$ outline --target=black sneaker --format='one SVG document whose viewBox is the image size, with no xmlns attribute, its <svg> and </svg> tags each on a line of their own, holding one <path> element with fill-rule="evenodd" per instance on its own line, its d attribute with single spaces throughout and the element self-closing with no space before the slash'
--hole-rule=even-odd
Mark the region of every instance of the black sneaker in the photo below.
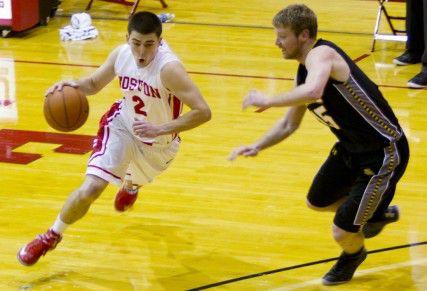
<svg viewBox="0 0 427 291">
<path fill-rule="evenodd" d="M 422 71 L 410 80 L 409 80 L 407 84 L 409 88 L 420 89 L 427 88 L 427 70 L 425 69 Z"/>
<path fill-rule="evenodd" d="M 400 212 L 398 206 L 394 205 L 395 206 L 389 206 L 381 219 L 377 221 L 368 222 L 363 226 L 362 231 L 365 238 L 371 238 L 377 236 L 387 224 L 395 222 L 399 220 L 399 216 Z"/>
<path fill-rule="evenodd" d="M 356 270 L 361 263 L 365 260 L 367 256 L 367 250 L 363 247 L 360 251 L 355 254 L 350 255 L 343 252 L 336 263 L 329 272 L 325 274 L 322 280 L 323 285 L 336 285 L 340 284 L 345 283 L 351 280 Z"/>
<path fill-rule="evenodd" d="M 421 62 L 421 55 L 415 55 L 407 51 L 405 51 L 402 55 L 394 59 L 393 58 L 393 63 L 397 65 L 403 66 L 412 64 L 416 64 Z"/>
</svg>

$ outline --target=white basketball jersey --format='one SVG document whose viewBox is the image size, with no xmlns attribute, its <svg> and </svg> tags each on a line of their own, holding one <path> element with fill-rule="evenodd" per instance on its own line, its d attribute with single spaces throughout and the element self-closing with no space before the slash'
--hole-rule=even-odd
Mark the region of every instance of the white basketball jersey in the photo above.
<svg viewBox="0 0 427 291">
<path fill-rule="evenodd" d="M 115 72 L 119 79 L 120 86 L 124 95 L 122 102 L 121 100 L 120 116 L 128 130 L 133 133 L 132 125 L 135 118 L 140 119 L 144 119 L 153 124 L 161 125 L 179 117 L 182 110 L 182 102 L 167 89 L 163 85 L 160 76 L 160 72 L 164 65 L 173 61 L 179 61 L 178 57 L 169 48 L 165 41 L 162 41 L 157 53 L 155 57 L 148 66 L 139 69 L 136 64 L 129 45 L 125 44 L 121 46 L 114 66 Z M 158 136 L 154 139 L 146 138 L 137 138 L 146 143 L 167 144 L 176 138 L 176 134 Z"/>
</svg>

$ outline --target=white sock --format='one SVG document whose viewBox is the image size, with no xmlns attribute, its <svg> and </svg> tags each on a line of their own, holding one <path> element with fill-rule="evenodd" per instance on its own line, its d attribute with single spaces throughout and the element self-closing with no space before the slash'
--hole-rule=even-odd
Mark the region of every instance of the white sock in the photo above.
<svg viewBox="0 0 427 291">
<path fill-rule="evenodd" d="M 133 188 L 132 183 L 131 176 L 128 172 L 125 176 L 124 182 L 123 184 L 123 188 L 129 191 L 130 192 Z"/>
<path fill-rule="evenodd" d="M 132 187 L 132 190 L 128 191 L 131 195 L 136 195 L 138 192 L 138 188 L 136 187 Z"/>
<path fill-rule="evenodd" d="M 55 221 L 55 222 L 51 228 L 53 231 L 59 234 L 62 234 L 66 229 L 66 228 L 70 225 L 65 223 L 60 219 L 60 215 L 58 215 Z"/>
<path fill-rule="evenodd" d="M 131 195 L 137 194 L 139 186 L 135 185 L 133 185 L 130 172 L 125 175 L 124 183 L 123 184 L 123 188 L 125 188 L 129 194 L 133 194 Z"/>
</svg>

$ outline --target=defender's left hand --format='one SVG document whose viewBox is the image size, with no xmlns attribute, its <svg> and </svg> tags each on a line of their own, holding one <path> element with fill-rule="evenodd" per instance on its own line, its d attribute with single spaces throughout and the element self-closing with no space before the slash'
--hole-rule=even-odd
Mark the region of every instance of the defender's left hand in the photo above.
<svg viewBox="0 0 427 291">
<path fill-rule="evenodd" d="M 258 107 L 260 109 L 256 111 L 259 112 L 263 111 L 268 108 L 269 108 L 269 98 L 267 98 L 264 94 L 259 91 L 255 90 L 251 90 L 244 98 L 243 102 L 242 107 L 243 110 L 250 106 Z"/>
<path fill-rule="evenodd" d="M 149 138 L 154 138 L 160 135 L 161 135 L 161 127 L 157 125 L 155 125 L 145 120 L 138 120 L 136 118 L 133 124 L 133 130 L 136 135 L 140 137 Z"/>
</svg>

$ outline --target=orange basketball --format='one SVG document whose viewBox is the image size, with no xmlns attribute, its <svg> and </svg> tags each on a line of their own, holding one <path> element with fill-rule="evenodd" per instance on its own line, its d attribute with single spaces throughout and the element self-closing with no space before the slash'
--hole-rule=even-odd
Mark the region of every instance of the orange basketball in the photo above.
<svg viewBox="0 0 427 291">
<path fill-rule="evenodd" d="M 87 120 L 89 112 L 88 100 L 81 90 L 65 85 L 61 91 L 57 90 L 52 93 L 47 95 L 44 102 L 44 115 L 47 122 L 51 127 L 59 131 L 67 132 L 75 130 L 81 127 Z"/>
</svg>

